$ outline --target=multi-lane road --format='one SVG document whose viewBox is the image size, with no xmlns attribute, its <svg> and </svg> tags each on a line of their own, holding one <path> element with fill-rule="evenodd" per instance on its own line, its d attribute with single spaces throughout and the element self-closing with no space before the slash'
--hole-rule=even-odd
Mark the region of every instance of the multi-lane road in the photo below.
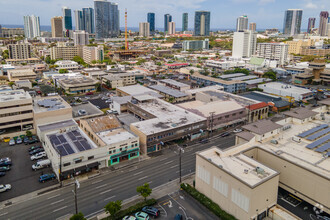
<svg viewBox="0 0 330 220">
<path fill-rule="evenodd" d="M 80 187 L 77 191 L 78 201 L 78 210 L 88 217 L 92 216 L 103 211 L 104 206 L 110 201 L 127 199 L 137 195 L 136 187 L 147 182 L 150 183 L 151 189 L 179 178 L 179 159 L 178 152 L 174 151 L 169 151 L 165 154 L 142 161 L 130 167 L 120 169 L 113 171 L 107 170 L 97 177 L 85 181 L 80 183 Z M 70 216 L 75 210 L 74 196 L 72 191 L 74 186 L 68 186 L 34 197 L 29 198 L 24 201 L 20 201 L 4 207 L 0 211 L 0 219 L 55 219 L 66 216 Z M 218 137 L 211 138 L 209 143 L 203 144 L 196 144 L 186 147 L 182 157 L 182 176 L 187 175 L 195 172 L 195 152 L 214 146 L 221 148 L 225 148 L 234 145 L 234 138 L 232 135 L 224 138 Z"/>
</svg>

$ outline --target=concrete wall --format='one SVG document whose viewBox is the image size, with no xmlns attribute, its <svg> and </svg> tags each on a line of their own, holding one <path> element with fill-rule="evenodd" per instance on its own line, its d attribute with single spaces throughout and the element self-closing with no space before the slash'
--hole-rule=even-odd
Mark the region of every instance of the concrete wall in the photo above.
<svg viewBox="0 0 330 220">
<path fill-rule="evenodd" d="M 34 121 L 35 127 L 38 125 L 40 125 L 61 121 L 72 119 L 72 108 L 70 107 L 71 108 L 66 108 L 52 111 L 48 111 L 42 112 L 34 113 Z"/>
</svg>

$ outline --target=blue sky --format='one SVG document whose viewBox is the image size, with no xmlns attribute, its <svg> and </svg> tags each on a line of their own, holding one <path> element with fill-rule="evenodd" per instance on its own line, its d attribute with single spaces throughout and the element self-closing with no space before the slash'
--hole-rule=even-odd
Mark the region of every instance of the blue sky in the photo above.
<svg viewBox="0 0 330 220">
<path fill-rule="evenodd" d="M 266 28 L 282 28 L 285 9 L 294 8 L 304 9 L 302 29 L 306 29 L 308 17 L 316 17 L 318 21 L 320 11 L 325 10 L 330 10 L 330 0 L 117 0 L 121 13 L 121 26 L 124 26 L 124 12 L 126 7 L 128 11 L 128 26 L 133 27 L 138 27 L 138 23 L 145 21 L 147 12 L 156 12 L 156 27 L 163 27 L 163 14 L 170 13 L 173 17 L 173 19 L 176 23 L 177 29 L 181 28 L 182 12 L 189 12 L 189 28 L 193 28 L 194 11 L 199 10 L 206 10 L 211 11 L 211 28 L 234 28 L 236 24 L 236 18 L 241 15 L 247 14 L 249 18 L 249 22 L 257 22 L 257 28 L 263 29 Z M 84 7 L 93 7 L 93 0 L 0 0 L 0 24 L 23 24 L 23 15 L 34 14 L 40 16 L 41 25 L 50 25 L 50 21 L 51 17 L 61 15 L 61 6 L 67 6 L 74 10 Z"/>
</svg>

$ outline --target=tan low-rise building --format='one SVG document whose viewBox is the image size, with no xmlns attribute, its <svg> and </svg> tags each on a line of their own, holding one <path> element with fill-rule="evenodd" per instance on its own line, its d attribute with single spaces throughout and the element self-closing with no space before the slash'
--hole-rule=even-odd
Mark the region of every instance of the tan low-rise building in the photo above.
<svg viewBox="0 0 330 220">
<path fill-rule="evenodd" d="M 96 92 L 97 88 L 96 88 L 99 81 L 89 77 L 74 77 L 76 78 L 63 79 L 59 79 L 58 82 L 59 87 L 60 87 L 68 94 L 79 94 L 91 92 Z"/>
<path fill-rule="evenodd" d="M 14 82 L 18 80 L 35 80 L 36 78 L 36 73 L 32 70 L 34 69 L 25 68 L 21 68 L 23 69 L 16 69 L 8 70 L 8 77 L 9 81 Z"/>
<path fill-rule="evenodd" d="M 12 137 L 24 134 L 28 130 L 34 132 L 33 121 L 33 112 L 32 99 L 29 93 L 22 90 L 14 90 L 12 91 L 6 91 L 0 92 L 0 127 L 1 133 L 0 137 Z"/>
</svg>

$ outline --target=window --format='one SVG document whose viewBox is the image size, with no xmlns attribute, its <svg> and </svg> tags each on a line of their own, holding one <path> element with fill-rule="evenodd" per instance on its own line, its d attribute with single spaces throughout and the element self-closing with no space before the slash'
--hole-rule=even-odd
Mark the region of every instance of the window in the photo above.
<svg viewBox="0 0 330 220">
<path fill-rule="evenodd" d="M 222 181 L 218 178 L 214 176 L 213 179 L 213 188 L 226 197 L 228 197 L 228 184 Z"/>
<path fill-rule="evenodd" d="M 69 161 L 68 163 L 64 163 L 63 166 L 65 167 L 70 165 L 71 163 Z"/>
<path fill-rule="evenodd" d="M 118 150 L 122 151 L 122 148 L 121 148 Z"/>
<path fill-rule="evenodd" d="M 199 178 L 205 182 L 205 183 L 210 184 L 210 172 L 203 168 L 204 167 L 198 166 L 197 169 L 197 174 L 198 178 Z"/>
<path fill-rule="evenodd" d="M 79 159 L 75 161 L 76 164 L 82 162 L 82 159 Z"/>
<path fill-rule="evenodd" d="M 94 159 L 94 156 L 90 156 L 89 158 L 88 156 L 88 160 Z"/>
<path fill-rule="evenodd" d="M 249 210 L 249 198 L 245 196 L 241 193 L 238 191 L 234 189 L 232 189 L 232 193 L 231 198 L 233 203 L 234 203 L 239 207 L 245 211 L 248 212 Z"/>
</svg>

